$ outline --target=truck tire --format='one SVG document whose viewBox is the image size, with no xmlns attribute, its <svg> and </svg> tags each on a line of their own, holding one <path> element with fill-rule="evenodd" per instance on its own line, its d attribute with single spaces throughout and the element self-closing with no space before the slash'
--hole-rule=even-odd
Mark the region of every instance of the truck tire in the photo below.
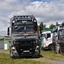
<svg viewBox="0 0 64 64">
<path fill-rule="evenodd" d="M 56 45 L 54 44 L 52 44 L 52 51 L 56 53 Z"/>
<path fill-rule="evenodd" d="M 48 48 L 50 50 L 52 50 L 52 44 L 50 44 Z"/>
<path fill-rule="evenodd" d="M 10 58 L 15 59 L 16 57 L 12 55 L 11 50 L 10 51 Z"/>
<path fill-rule="evenodd" d="M 40 58 L 40 54 L 38 55 L 33 55 L 33 58 Z"/>
<path fill-rule="evenodd" d="M 40 58 L 40 51 L 39 49 L 39 54 L 37 55 L 33 55 L 34 58 Z"/>
</svg>

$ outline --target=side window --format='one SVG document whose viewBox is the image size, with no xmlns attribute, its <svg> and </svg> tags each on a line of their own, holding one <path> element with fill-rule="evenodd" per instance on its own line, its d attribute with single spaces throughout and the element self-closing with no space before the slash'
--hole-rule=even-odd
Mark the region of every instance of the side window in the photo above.
<svg viewBox="0 0 64 64">
<path fill-rule="evenodd" d="M 51 34 L 49 32 L 47 35 L 47 38 L 51 37 Z"/>
</svg>

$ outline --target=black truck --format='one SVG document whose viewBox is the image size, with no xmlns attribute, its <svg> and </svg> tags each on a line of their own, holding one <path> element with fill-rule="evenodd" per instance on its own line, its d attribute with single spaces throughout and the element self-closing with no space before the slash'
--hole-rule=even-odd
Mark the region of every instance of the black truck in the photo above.
<svg viewBox="0 0 64 64">
<path fill-rule="evenodd" d="M 40 57 L 40 50 L 39 39 L 39 35 L 38 30 L 37 21 L 33 15 L 22 15 L 20 16 L 13 16 L 10 21 L 10 27 L 8 27 L 8 35 L 10 35 L 11 39 L 11 43 L 10 52 L 10 56 L 11 58 L 20 57 L 29 57 L 27 56 L 34 57 Z M 10 28 L 11 28 L 11 29 L 10 30 Z"/>
</svg>

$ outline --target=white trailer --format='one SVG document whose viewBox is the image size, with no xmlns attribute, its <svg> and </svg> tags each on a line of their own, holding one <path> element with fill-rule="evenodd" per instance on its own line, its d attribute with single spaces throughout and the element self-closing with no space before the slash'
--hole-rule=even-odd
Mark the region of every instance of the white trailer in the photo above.
<svg viewBox="0 0 64 64">
<path fill-rule="evenodd" d="M 41 46 L 41 48 L 46 49 L 51 49 L 52 45 L 52 39 L 53 35 L 51 31 L 52 30 L 43 30 L 42 33 Z"/>
</svg>

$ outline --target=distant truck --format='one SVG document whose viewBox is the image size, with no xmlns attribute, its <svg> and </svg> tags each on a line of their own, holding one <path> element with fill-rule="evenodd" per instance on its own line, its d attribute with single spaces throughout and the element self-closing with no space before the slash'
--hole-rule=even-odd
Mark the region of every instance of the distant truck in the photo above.
<svg viewBox="0 0 64 64">
<path fill-rule="evenodd" d="M 51 49 L 52 45 L 52 39 L 53 35 L 51 31 L 53 30 L 44 30 L 42 31 L 41 44 L 41 48 L 44 49 Z"/>
<path fill-rule="evenodd" d="M 53 40 L 52 47 L 52 51 L 55 51 L 53 52 L 64 54 L 64 22 L 58 26 L 56 26 L 54 27 L 52 33 L 53 31 Z"/>
<path fill-rule="evenodd" d="M 10 57 L 14 58 L 17 57 L 29 57 L 27 56 L 34 57 L 40 57 L 40 50 L 39 39 L 39 35 L 38 30 L 37 21 L 33 15 L 23 15 L 19 16 L 14 16 L 11 18 L 10 27 L 10 29 L 8 26 L 8 36 L 9 34 L 11 38 L 11 42 L 10 53 Z M 11 27 L 11 31 L 10 30 Z M 11 36 L 10 33 L 11 32 Z"/>
</svg>

